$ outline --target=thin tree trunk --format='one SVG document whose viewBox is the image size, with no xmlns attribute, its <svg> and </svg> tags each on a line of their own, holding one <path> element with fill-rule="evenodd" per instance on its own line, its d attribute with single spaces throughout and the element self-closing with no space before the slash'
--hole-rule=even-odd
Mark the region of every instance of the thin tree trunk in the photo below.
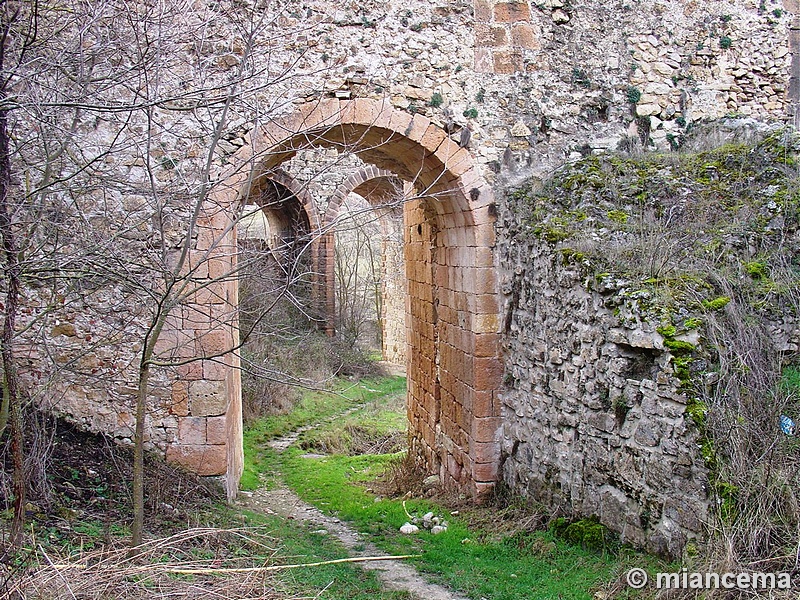
<svg viewBox="0 0 800 600">
<path fill-rule="evenodd" d="M 8 133 L 8 110 L 0 110 L 0 233 L 6 265 L 6 293 L 5 312 L 0 342 L 3 346 L 0 350 L 4 372 L 3 389 L 4 404 L 7 400 L 9 415 L 9 427 L 13 472 L 12 486 L 14 497 L 14 515 L 11 531 L 11 546 L 16 549 L 21 543 L 25 514 L 25 497 L 26 487 L 24 469 L 23 420 L 16 365 L 14 361 L 13 348 L 16 316 L 18 311 L 21 273 L 21 268 L 11 215 L 8 204 L 11 184 L 10 140 Z M 0 102 L 5 100 L 4 92 L 0 97 Z"/>
<path fill-rule="evenodd" d="M 167 308 L 160 306 L 150 329 L 146 335 L 139 370 L 136 405 L 136 417 L 134 441 L 133 488 L 133 518 L 131 542 L 132 549 L 143 544 L 144 514 L 144 447 L 145 421 L 147 409 L 147 400 L 149 392 L 149 381 L 155 347 L 163 329 L 169 309 L 169 302 L 165 301 Z"/>
<path fill-rule="evenodd" d="M 150 369 L 150 364 L 145 359 L 140 367 L 137 394 L 136 411 L 136 420 L 134 444 L 133 481 L 133 504 L 132 547 L 137 547 L 143 543 L 144 514 L 144 441 L 146 406 L 148 392 Z"/>
</svg>

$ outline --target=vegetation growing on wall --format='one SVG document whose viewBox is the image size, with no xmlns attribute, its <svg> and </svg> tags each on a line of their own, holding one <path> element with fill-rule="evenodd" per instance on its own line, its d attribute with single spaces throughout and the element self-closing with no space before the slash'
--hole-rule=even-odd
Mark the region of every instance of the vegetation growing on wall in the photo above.
<svg viewBox="0 0 800 600">
<path fill-rule="evenodd" d="M 755 144 L 733 144 L 694 153 L 645 154 L 641 156 L 591 155 L 564 167 L 544 184 L 531 183 L 515 192 L 512 200 L 523 209 L 515 234 L 553 246 L 553 256 L 562 267 L 579 271 L 588 289 L 600 294 L 621 325 L 647 320 L 661 337 L 678 387 L 687 397 L 687 420 L 701 431 L 700 453 L 710 470 L 713 519 L 707 558 L 741 563 L 793 554 L 800 515 L 797 438 L 781 429 L 781 415 L 800 419 L 798 332 L 800 324 L 800 136 L 787 129 L 774 129 Z"/>
</svg>

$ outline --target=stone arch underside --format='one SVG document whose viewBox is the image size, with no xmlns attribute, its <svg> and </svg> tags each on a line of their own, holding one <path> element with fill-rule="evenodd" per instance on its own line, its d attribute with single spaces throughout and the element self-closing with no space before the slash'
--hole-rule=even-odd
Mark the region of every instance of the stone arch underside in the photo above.
<svg viewBox="0 0 800 600">
<path fill-rule="evenodd" d="M 232 267 L 235 263 L 236 231 L 230 224 L 237 205 L 251 193 L 254 175 L 269 174 L 302 148 L 331 147 L 356 153 L 362 160 L 414 184 L 417 195 L 405 203 L 405 256 L 408 287 L 407 312 L 407 336 L 410 346 L 408 366 L 408 409 L 411 451 L 449 487 L 457 486 L 478 495 L 492 487 L 498 475 L 500 414 L 498 392 L 504 370 L 499 355 L 499 307 L 493 247 L 495 239 L 493 194 L 475 168 L 470 153 L 450 140 L 445 132 L 423 116 L 397 111 L 382 102 L 364 99 L 345 101 L 331 99 L 301 105 L 296 112 L 265 127 L 233 158 L 229 177 L 211 193 L 199 222 L 196 252 Z M 224 454 L 229 491 L 234 490 L 242 470 L 241 397 L 237 354 L 229 353 L 222 358 L 223 367 L 209 376 L 203 371 L 192 387 L 179 377 L 173 390 L 187 394 L 191 417 L 203 418 L 194 414 L 194 404 L 204 405 L 200 392 L 224 394 L 223 421 L 214 424 L 225 429 L 226 443 L 218 458 Z M 235 344 L 237 338 L 235 308 L 237 302 L 235 280 L 209 281 L 173 325 L 191 330 L 196 338 Z M 172 453 L 177 462 L 189 463 L 186 457 L 207 452 L 209 444 L 189 444 L 179 438 Z M 185 316 L 215 313 L 231 315 L 226 319 L 207 318 L 200 324 L 190 323 Z M 203 343 L 196 344 L 197 352 L 206 352 Z"/>
<path fill-rule="evenodd" d="M 285 171 L 278 169 L 272 173 L 258 178 L 254 182 L 248 199 L 258 206 L 265 215 L 270 226 L 274 247 L 285 246 L 295 240 L 306 237 L 310 238 L 311 232 L 319 229 L 320 219 L 313 201 L 305 188 Z"/>
<path fill-rule="evenodd" d="M 297 180 L 284 170 L 277 168 L 268 173 L 263 173 L 253 179 L 246 202 L 258 206 L 268 222 L 272 237 L 268 248 L 275 253 L 276 261 L 284 267 L 298 267 L 297 260 L 301 258 L 305 269 L 309 269 L 311 276 L 311 313 L 319 326 L 324 326 L 325 319 L 323 306 L 325 297 L 323 278 L 324 271 L 319 262 L 321 237 L 319 233 L 322 227 L 322 218 L 305 182 Z"/>
</svg>

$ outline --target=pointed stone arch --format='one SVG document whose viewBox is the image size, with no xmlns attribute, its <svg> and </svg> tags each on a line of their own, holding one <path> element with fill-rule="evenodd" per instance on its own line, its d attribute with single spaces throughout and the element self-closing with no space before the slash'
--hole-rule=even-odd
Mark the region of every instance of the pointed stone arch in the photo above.
<svg viewBox="0 0 800 600">
<path fill-rule="evenodd" d="M 235 229 L 229 226 L 236 204 L 252 192 L 252 182 L 274 170 L 300 150 L 313 147 L 331 147 L 356 153 L 362 160 L 414 184 L 417 196 L 406 203 L 405 254 L 408 285 L 407 326 L 411 349 L 408 370 L 408 408 L 411 450 L 445 484 L 480 494 L 492 486 L 498 474 L 500 413 L 498 395 L 503 369 L 499 354 L 499 307 L 494 252 L 495 207 L 492 192 L 479 173 L 468 150 L 453 142 L 442 129 L 425 117 L 399 111 L 380 100 L 359 99 L 350 101 L 327 99 L 298 106 L 297 110 L 253 133 L 250 143 L 231 159 L 233 174 L 210 195 L 202 222 L 209 239 L 222 239 L 213 252 L 234 261 L 235 253 L 221 251 L 235 245 Z M 222 376 L 226 397 L 227 464 L 230 487 L 241 472 L 241 412 L 237 357 L 225 360 L 229 368 Z M 212 282 L 205 287 L 234 307 L 237 299 L 229 281 Z M 234 318 L 226 323 L 207 326 L 236 338 Z M 187 310 L 203 314 L 204 308 L 200 300 Z M 203 229 L 198 233 L 198 250 L 203 249 Z"/>
</svg>

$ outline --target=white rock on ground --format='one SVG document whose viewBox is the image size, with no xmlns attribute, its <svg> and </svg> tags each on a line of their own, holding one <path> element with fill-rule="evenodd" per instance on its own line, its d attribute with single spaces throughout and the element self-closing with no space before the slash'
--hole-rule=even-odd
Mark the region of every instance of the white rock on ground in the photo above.
<svg viewBox="0 0 800 600">
<path fill-rule="evenodd" d="M 415 525 L 411 524 L 407 522 L 402 526 L 400 528 L 400 532 L 404 534 L 413 534 L 418 532 L 419 528 Z"/>
</svg>

